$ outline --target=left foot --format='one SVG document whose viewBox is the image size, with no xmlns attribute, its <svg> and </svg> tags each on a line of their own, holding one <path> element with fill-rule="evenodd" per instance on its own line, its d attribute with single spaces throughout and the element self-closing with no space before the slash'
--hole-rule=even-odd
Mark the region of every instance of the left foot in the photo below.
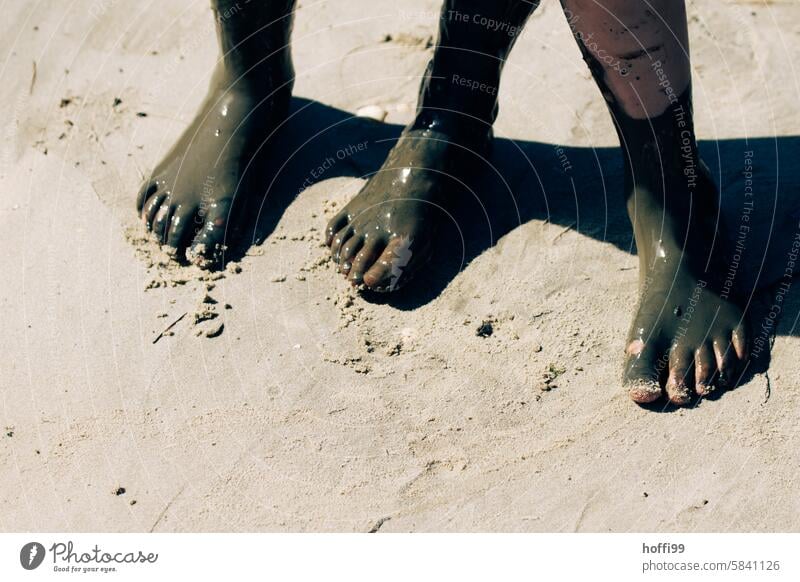
<svg viewBox="0 0 800 582">
<path fill-rule="evenodd" d="M 220 268 L 224 261 L 229 232 L 239 226 L 244 199 L 252 195 L 251 188 L 244 182 L 247 168 L 251 178 L 259 164 L 255 157 L 276 126 L 284 120 L 289 106 L 294 76 L 289 44 L 295 0 L 237 3 L 232 0 L 212 0 L 221 54 L 210 83 L 208 94 L 196 117 L 142 187 L 137 198 L 137 209 L 147 228 L 176 257 L 185 252 L 186 259 L 203 268 Z M 237 193 L 240 200 L 234 217 L 234 203 Z"/>
<path fill-rule="evenodd" d="M 717 216 L 717 191 L 706 171 L 701 171 L 689 205 L 674 213 L 653 202 L 661 198 L 642 186 L 636 186 L 628 204 L 640 259 L 640 303 L 627 342 L 624 382 L 632 399 L 639 403 L 651 403 L 664 395 L 675 405 L 687 405 L 695 394 L 701 397 L 708 395 L 715 387 L 732 387 L 748 355 L 747 330 L 742 310 L 727 293 L 731 286 L 725 279 L 729 264 L 712 247 L 723 242 L 715 227 Z M 686 178 L 681 174 L 672 184 L 686 184 Z M 679 187 L 667 191 L 666 197 L 674 196 Z"/>
</svg>

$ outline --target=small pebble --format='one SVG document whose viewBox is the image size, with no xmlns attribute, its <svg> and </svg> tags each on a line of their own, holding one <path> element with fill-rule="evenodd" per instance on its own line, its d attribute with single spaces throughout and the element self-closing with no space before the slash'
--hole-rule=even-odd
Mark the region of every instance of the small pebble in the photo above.
<svg viewBox="0 0 800 582">
<path fill-rule="evenodd" d="M 221 335 L 224 329 L 224 323 L 220 322 L 214 324 L 208 328 L 205 332 L 205 336 L 208 338 L 213 338 L 217 337 Z"/>
<path fill-rule="evenodd" d="M 481 324 L 476 331 L 476 335 L 483 338 L 490 337 L 494 331 L 492 323 L 489 321 L 484 320 Z"/>
</svg>

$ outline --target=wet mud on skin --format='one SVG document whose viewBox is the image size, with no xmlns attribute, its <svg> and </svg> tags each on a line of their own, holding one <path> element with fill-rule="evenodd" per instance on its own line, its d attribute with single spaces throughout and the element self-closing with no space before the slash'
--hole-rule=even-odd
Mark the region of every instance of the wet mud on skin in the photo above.
<svg viewBox="0 0 800 582">
<path fill-rule="evenodd" d="M 411 130 L 403 134 L 398 145 L 390 153 L 386 161 L 355 199 L 331 220 L 326 230 L 326 242 L 339 269 L 353 285 L 363 285 L 374 291 L 393 291 L 410 281 L 416 270 L 430 258 L 437 226 L 449 218 L 448 208 L 454 203 L 452 193 L 459 189 L 457 174 L 463 172 L 463 164 L 456 162 L 474 153 L 451 141 L 449 136 L 429 130 Z"/>
<path fill-rule="evenodd" d="M 141 188 L 136 205 L 147 229 L 179 259 L 186 259 L 204 268 L 222 267 L 228 239 L 238 225 L 246 199 L 258 185 L 253 161 L 256 154 L 269 149 L 268 139 L 288 112 L 294 75 L 289 48 L 294 2 L 253 2 L 242 5 L 230 2 L 214 2 L 214 13 L 222 56 L 214 72 L 207 96 L 196 117 Z"/>
<path fill-rule="evenodd" d="M 663 168 L 683 169 L 685 162 L 680 156 L 676 163 L 653 151 L 682 153 L 683 139 L 668 122 L 660 133 L 649 127 L 675 115 L 675 108 L 646 120 L 639 119 L 615 102 L 613 93 L 603 81 L 609 74 L 590 55 L 587 59 L 610 106 L 623 144 L 624 170 L 619 177 L 619 188 L 624 190 L 641 260 L 641 301 L 626 346 L 625 381 L 634 399 L 644 404 L 666 395 L 677 405 L 687 404 L 697 394 L 706 395 L 715 387 L 735 384 L 743 367 L 741 346 L 748 343 L 737 290 L 728 288 L 713 269 L 725 260 L 721 236 L 716 186 L 701 168 L 692 133 L 692 157 L 697 163 L 697 188 L 689 199 L 667 195 L 685 190 L 686 176 L 668 172 Z M 481 172 L 495 166 L 500 174 L 514 175 L 518 170 L 509 160 L 516 157 L 523 166 L 549 158 L 552 148 L 544 144 L 518 144 L 499 139 L 490 165 L 480 161 L 488 154 L 486 145 L 492 141 L 490 127 L 497 113 L 495 97 L 488 99 L 482 94 L 470 102 L 476 123 L 455 123 L 445 100 L 459 94 L 441 90 L 443 75 L 431 75 L 437 63 L 434 57 L 423 85 L 417 118 L 404 132 L 382 167 L 374 159 L 352 175 L 373 177 L 353 204 L 373 185 L 375 194 L 371 204 L 352 205 L 344 220 L 353 222 L 367 233 L 369 225 L 386 241 L 391 233 L 412 232 L 417 225 L 436 235 L 437 245 L 432 236 L 414 239 L 417 245 L 393 262 L 377 265 L 380 276 L 372 280 L 378 290 L 397 290 L 414 274 L 424 270 L 425 285 L 411 285 L 398 293 L 364 297 L 371 301 L 387 302 L 400 309 L 412 309 L 433 299 L 470 260 L 495 244 L 502 235 L 525 221 L 541 216 L 569 226 L 576 220 L 569 202 L 573 192 L 556 184 L 562 176 L 536 168 L 537 183 L 511 186 L 493 182 L 498 176 L 482 176 L 479 183 L 465 171 L 449 169 L 465 150 L 470 161 L 460 166 Z M 371 139 L 370 157 L 395 140 L 400 127 L 377 124 L 362 126 L 343 121 L 349 114 L 297 99 L 294 106 L 315 111 L 313 115 L 342 121 L 341 143 L 352 143 L 356 137 Z M 603 164 L 603 172 L 592 179 L 582 176 L 583 189 L 596 189 L 597 179 L 615 184 L 613 167 L 618 165 L 616 150 L 586 152 L 566 147 L 567 155 L 577 166 Z M 335 261 L 350 279 L 367 268 L 356 269 L 344 259 L 354 252 L 342 239 Z M 518 192 L 540 189 L 547 200 L 543 208 L 515 196 Z M 722 160 L 740 155 L 738 140 L 728 140 Z M 630 51 L 623 54 L 634 71 L 647 55 Z M 397 191 L 397 182 L 414 193 L 402 201 L 386 193 Z M 627 229 L 618 225 L 618 234 L 608 240 L 624 249 Z M 251 242 L 261 242 L 271 229 L 259 225 Z M 688 90 L 679 97 L 685 111 L 692 111 Z M 760 160 L 775 154 L 770 148 L 758 146 Z M 785 147 L 797 151 L 796 140 L 787 138 Z M 591 221 L 583 210 L 580 217 L 585 229 Z M 608 233 L 606 224 L 587 231 Z M 593 208 L 597 200 L 586 198 L 583 203 Z M 266 222 L 277 221 L 272 208 Z M 607 212 L 595 219 L 605 221 L 611 215 Z M 647 181 L 646 176 L 659 176 L 661 180 Z M 650 151 L 650 157 L 630 155 Z"/>
<path fill-rule="evenodd" d="M 471 180 L 471 170 L 485 165 L 492 139 L 492 127 L 497 115 L 497 93 L 503 66 L 526 21 L 538 4 L 508 0 L 489 4 L 463 0 L 448 0 L 441 9 L 437 44 L 421 85 L 416 118 L 404 132 L 382 167 L 347 206 L 330 221 L 326 230 L 326 242 L 339 269 L 352 284 L 377 292 L 396 291 L 410 281 L 429 260 L 442 222 L 452 220 L 451 207 L 459 204 L 454 192 Z"/>
<path fill-rule="evenodd" d="M 673 404 L 686 405 L 696 396 L 708 396 L 713 389 L 733 386 L 747 359 L 747 324 L 741 307 L 744 300 L 733 280 L 725 281 L 728 261 L 722 230 L 718 191 L 705 167 L 701 163 L 693 139 L 689 151 L 695 170 L 689 180 L 684 173 L 660 170 L 665 163 L 673 168 L 686 160 L 676 154 L 667 159 L 655 153 L 654 146 L 663 151 L 680 152 L 680 131 L 670 133 L 669 126 L 675 126 L 675 110 L 671 109 L 658 118 L 644 121 L 634 120 L 617 114 L 626 137 L 658 134 L 657 144 L 631 143 L 624 149 L 635 170 L 626 174 L 627 208 L 633 225 L 640 265 L 640 302 L 628 336 L 624 380 L 634 401 L 647 404 L 661 397 L 662 389 Z M 687 112 L 690 123 L 688 90 L 675 107 L 681 112 Z"/>
<path fill-rule="evenodd" d="M 617 130 L 625 162 L 625 199 L 639 255 L 640 300 L 627 342 L 623 382 L 634 402 L 649 404 L 665 395 L 672 404 L 687 405 L 715 389 L 733 386 L 748 357 L 748 331 L 734 280 L 725 282 L 728 261 L 722 248 L 721 215 L 718 191 L 699 156 L 693 126 L 687 23 L 684 3 L 660 0 L 649 5 L 610 0 L 598 4 L 581 0 L 561 1 L 583 55 L 607 103 Z"/>
</svg>

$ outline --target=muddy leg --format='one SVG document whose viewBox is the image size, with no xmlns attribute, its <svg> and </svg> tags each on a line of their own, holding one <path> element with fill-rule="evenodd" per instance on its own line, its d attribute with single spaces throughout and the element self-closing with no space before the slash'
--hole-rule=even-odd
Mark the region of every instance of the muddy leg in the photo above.
<svg viewBox="0 0 800 582">
<path fill-rule="evenodd" d="M 469 167 L 481 162 L 476 156 L 487 156 L 492 136 L 492 126 L 497 114 L 497 90 L 505 61 L 527 19 L 539 3 L 522 0 L 495 0 L 491 2 L 472 0 L 447 0 L 442 8 L 437 45 L 422 82 L 416 119 L 405 130 L 380 170 L 327 226 L 327 242 L 340 269 L 352 283 L 380 291 L 391 291 L 403 285 L 430 256 L 438 223 L 445 216 L 440 207 L 448 201 L 448 183 L 463 178 Z"/>
<path fill-rule="evenodd" d="M 200 266 L 209 268 L 219 266 L 223 259 L 227 231 L 233 224 L 232 210 L 236 198 L 238 207 L 249 192 L 240 188 L 243 174 L 254 153 L 287 113 L 294 77 L 289 47 L 294 0 L 252 0 L 248 2 L 234 2 L 230 0 L 212 0 L 212 6 L 216 21 L 221 54 L 207 96 L 196 117 L 142 187 L 137 200 L 137 208 L 147 226 L 160 241 L 177 254 L 185 249 L 187 258 Z"/>
<path fill-rule="evenodd" d="M 650 403 L 664 394 L 675 404 L 689 404 L 693 393 L 703 397 L 716 386 L 731 386 L 747 354 L 747 330 L 734 286 L 724 280 L 727 270 L 719 224 L 718 193 L 698 154 L 692 117 L 691 78 L 685 6 L 683 0 L 651 0 L 647 3 L 621 0 L 561 0 L 566 16 L 587 62 L 607 102 L 619 136 L 626 167 L 625 194 L 640 261 L 640 300 L 627 341 L 624 383 L 635 402 Z"/>
</svg>

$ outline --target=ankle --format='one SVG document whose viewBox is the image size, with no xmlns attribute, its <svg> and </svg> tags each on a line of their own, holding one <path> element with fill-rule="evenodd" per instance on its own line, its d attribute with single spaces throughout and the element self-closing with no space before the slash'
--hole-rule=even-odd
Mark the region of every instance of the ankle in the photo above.
<svg viewBox="0 0 800 582">
<path fill-rule="evenodd" d="M 223 0 L 211 0 L 215 16 L 221 56 L 219 63 L 222 75 L 231 85 L 236 84 L 251 92 L 262 94 L 280 89 L 284 85 L 288 85 L 290 91 L 294 76 L 290 47 L 290 39 L 293 22 L 294 0 L 271 0 L 267 2 Z"/>
<path fill-rule="evenodd" d="M 414 132 L 423 132 L 440 136 L 453 144 L 455 148 L 486 157 L 490 152 L 493 139 L 493 132 L 491 124 L 472 118 L 465 118 L 463 114 L 455 113 L 445 110 L 422 107 L 419 110 L 415 119 L 404 131 L 405 135 Z"/>
</svg>

